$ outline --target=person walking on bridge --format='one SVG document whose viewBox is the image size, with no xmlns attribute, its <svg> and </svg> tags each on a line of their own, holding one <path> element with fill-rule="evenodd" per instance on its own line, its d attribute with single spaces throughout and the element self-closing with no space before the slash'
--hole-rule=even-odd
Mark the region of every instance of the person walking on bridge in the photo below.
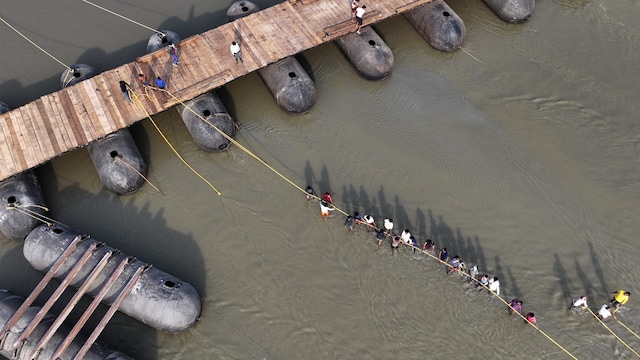
<svg viewBox="0 0 640 360">
<path fill-rule="evenodd" d="M 178 66 L 179 62 L 178 54 L 177 52 L 177 48 L 175 44 L 171 42 L 169 42 L 168 49 L 169 53 L 172 57 L 172 65 L 174 66 Z"/>
<path fill-rule="evenodd" d="M 241 51 L 239 44 L 235 41 L 233 41 L 230 47 L 231 54 L 234 56 L 236 64 L 238 63 L 238 61 L 239 59 L 242 63 L 243 61 Z"/>
<path fill-rule="evenodd" d="M 120 81 L 119 82 L 120 88 L 124 95 L 126 99 L 129 103 L 133 103 L 132 102 L 129 92 L 131 90 L 130 85 L 126 82 L 122 80 Z"/>
<path fill-rule="evenodd" d="M 366 5 L 362 5 L 361 7 L 357 7 L 356 12 L 355 10 L 356 26 L 356 33 L 359 34 L 363 23 L 363 16 L 366 11 Z"/>
<path fill-rule="evenodd" d="M 353 22 L 357 21 L 355 19 L 356 11 L 359 6 L 359 1 L 357 0 L 352 0 L 351 5 L 351 21 Z"/>
</svg>

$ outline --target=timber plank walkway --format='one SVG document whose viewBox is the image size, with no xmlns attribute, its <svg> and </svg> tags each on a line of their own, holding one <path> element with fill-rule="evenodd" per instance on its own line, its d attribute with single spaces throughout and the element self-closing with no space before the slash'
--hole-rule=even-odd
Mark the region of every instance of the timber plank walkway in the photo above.
<svg viewBox="0 0 640 360">
<path fill-rule="evenodd" d="M 0 180 L 34 167 L 69 151 L 80 147 L 152 115 L 159 113 L 179 103 L 178 99 L 186 101 L 288 56 L 294 55 L 355 31 L 355 25 L 350 19 L 350 3 L 346 0 L 299 0 L 296 4 L 284 2 L 183 40 L 178 46 L 180 66 L 172 66 L 170 56 L 165 48 L 138 58 L 132 62 L 104 72 L 72 86 L 44 96 L 21 107 L 0 115 Z M 367 11 L 364 16 L 364 27 L 428 3 L 433 0 L 385 0 L 367 3 Z M 135 104 L 128 103 L 119 88 L 119 81 L 123 80 L 131 85 L 135 93 L 144 95 L 145 91 L 137 79 L 137 73 L 145 73 L 151 84 L 158 75 L 167 81 L 167 89 L 175 98 L 166 93 L 150 89 L 149 96 L 140 96 Z M 244 63 L 236 64 L 228 48 L 233 40 L 241 45 Z"/>
</svg>

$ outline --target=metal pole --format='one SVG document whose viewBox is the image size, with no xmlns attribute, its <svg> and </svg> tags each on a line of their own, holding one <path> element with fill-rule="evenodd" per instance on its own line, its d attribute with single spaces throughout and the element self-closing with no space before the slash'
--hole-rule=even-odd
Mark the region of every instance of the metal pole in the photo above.
<svg viewBox="0 0 640 360">
<path fill-rule="evenodd" d="M 22 316 L 24 313 L 31 305 L 53 277 L 66 260 L 76 248 L 81 239 L 79 234 L 68 246 L 55 263 L 48 271 L 43 278 L 12 317 L 3 327 L 0 331 L 0 341 L 4 338 L 8 332 Z"/>
<path fill-rule="evenodd" d="M 87 249 L 79 261 L 74 266 L 70 272 L 58 287 L 52 296 L 38 312 L 27 327 L 13 344 L 11 348 L 12 350 L 19 346 L 21 342 L 27 338 L 45 316 L 49 310 L 61 295 L 66 288 L 89 258 L 96 247 L 97 243 L 93 242 Z"/>
<path fill-rule="evenodd" d="M 122 302 L 130 292 L 140 277 L 146 266 L 140 266 L 136 271 L 125 287 L 111 306 L 103 318 L 89 337 L 83 346 L 73 360 L 82 360 L 106 325 L 117 310 Z"/>
<path fill-rule="evenodd" d="M 37 354 L 48 342 L 63 322 L 71 312 L 88 289 L 107 264 L 109 259 L 112 255 L 112 251 L 107 251 L 88 277 L 59 315 L 44 335 L 37 344 L 28 359 L 33 359 Z"/>
<path fill-rule="evenodd" d="M 62 343 L 58 347 L 52 357 L 55 360 L 62 354 L 75 338 L 81 329 L 98 306 L 106 294 L 108 292 L 122 272 L 129 261 L 129 258 L 124 258 L 120 263 L 111 276 L 103 286 L 99 293 L 95 296 L 93 301 L 85 311 L 79 320 L 69 333 Z"/>
</svg>

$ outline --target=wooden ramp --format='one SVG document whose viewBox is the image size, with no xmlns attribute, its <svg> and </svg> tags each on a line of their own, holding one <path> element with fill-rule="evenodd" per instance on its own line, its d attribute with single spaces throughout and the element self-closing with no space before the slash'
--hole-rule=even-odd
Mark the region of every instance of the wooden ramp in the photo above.
<svg viewBox="0 0 640 360">
<path fill-rule="evenodd" d="M 183 102 L 288 56 L 294 55 L 354 31 L 356 26 L 351 20 L 350 6 L 347 0 L 303 0 L 296 3 L 284 2 L 184 40 L 178 46 L 180 66 L 172 66 L 170 55 L 163 49 L 57 92 L 43 96 L 37 100 L 0 116 L 0 180 L 38 165 L 145 118 L 163 111 L 179 103 L 170 93 Z M 367 3 L 367 11 L 364 16 L 364 25 L 370 25 L 427 3 L 432 0 L 386 0 Z M 148 89 L 150 96 L 139 96 L 134 104 L 127 102 L 119 87 L 119 81 L 123 80 L 130 84 L 137 95 L 146 93 L 136 76 L 140 72 L 145 73 L 150 81 L 159 76 L 166 80 L 168 93 Z M 237 41 L 241 46 L 244 62 L 237 65 L 228 48 L 232 41 Z"/>
</svg>

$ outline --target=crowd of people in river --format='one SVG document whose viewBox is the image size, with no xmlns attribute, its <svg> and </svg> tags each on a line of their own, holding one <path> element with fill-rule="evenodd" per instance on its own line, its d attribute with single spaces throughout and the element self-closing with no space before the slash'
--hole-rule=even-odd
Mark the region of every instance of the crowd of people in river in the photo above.
<svg viewBox="0 0 640 360">
<path fill-rule="evenodd" d="M 392 255 L 399 251 L 401 245 L 409 246 L 414 255 L 418 250 L 430 256 L 446 266 L 446 274 L 458 273 L 462 276 L 468 278 L 467 282 L 474 285 L 475 289 L 481 290 L 485 289 L 496 296 L 501 298 L 500 291 L 500 282 L 498 277 L 480 273 L 477 265 L 468 266 L 457 254 L 451 257 L 446 247 L 441 247 L 436 256 L 436 243 L 431 239 L 426 239 L 420 246 L 408 227 L 401 231 L 395 229 L 393 218 L 385 218 L 379 228 L 373 217 L 356 211 L 351 215 L 347 214 L 344 225 L 351 232 L 358 226 L 365 226 L 368 232 L 374 232 L 377 245 L 381 245 L 386 239 L 390 239 Z M 616 319 L 615 312 L 629 300 L 630 292 L 623 290 L 612 292 L 613 296 L 608 304 L 603 304 L 596 315 L 602 321 L 610 317 Z M 320 198 L 311 185 L 305 188 L 307 201 L 319 200 L 322 219 L 330 218 L 330 212 L 336 210 L 333 204 L 333 195 L 329 192 L 325 192 Z M 525 318 L 525 322 L 537 327 L 537 320 L 533 312 L 528 312 L 523 316 L 523 300 L 515 298 L 508 303 L 509 314 L 517 313 Z M 583 295 L 572 300 L 568 310 L 580 309 L 584 310 L 588 309 L 587 297 Z"/>
</svg>

